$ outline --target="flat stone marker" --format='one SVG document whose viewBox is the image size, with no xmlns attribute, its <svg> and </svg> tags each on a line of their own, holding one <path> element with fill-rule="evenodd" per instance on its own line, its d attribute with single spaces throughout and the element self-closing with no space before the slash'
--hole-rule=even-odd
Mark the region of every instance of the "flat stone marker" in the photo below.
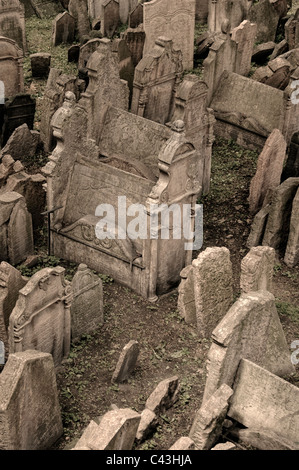
<svg viewBox="0 0 299 470">
<path fill-rule="evenodd" d="M 135 367 L 139 353 L 139 345 L 137 341 L 132 340 L 124 347 L 120 356 L 115 370 L 112 377 L 111 381 L 113 382 L 120 383 L 126 381 L 129 377 L 133 371 Z"/>
</svg>

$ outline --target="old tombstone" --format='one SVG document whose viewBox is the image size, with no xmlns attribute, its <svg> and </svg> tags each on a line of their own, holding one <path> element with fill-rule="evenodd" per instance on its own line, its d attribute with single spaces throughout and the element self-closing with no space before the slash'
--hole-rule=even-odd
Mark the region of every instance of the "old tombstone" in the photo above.
<svg viewBox="0 0 299 470">
<path fill-rule="evenodd" d="M 78 68 L 81 69 L 86 69 L 87 63 L 90 57 L 97 49 L 101 43 L 101 42 L 100 38 L 95 38 L 88 41 L 83 45 L 80 47 L 80 51 L 78 63 Z"/>
<path fill-rule="evenodd" d="M 15 95 L 24 91 L 23 63 L 23 53 L 14 40 L 4 37 L 0 36 L 0 79 L 4 84 L 5 98 L 10 98 L 15 96 Z"/>
<path fill-rule="evenodd" d="M 136 441 L 139 443 L 143 441 L 149 437 L 154 431 L 157 427 L 158 423 L 158 419 L 156 414 L 152 411 L 146 408 L 142 411 L 141 415 L 141 419 L 137 430 L 136 437 Z"/>
<path fill-rule="evenodd" d="M 33 129 L 35 112 L 36 108 L 36 100 L 28 94 L 17 94 L 17 95 L 6 101 L 4 107 L 4 120 L 2 140 L 2 147 L 6 144 L 9 138 L 16 129 L 26 123 L 28 127 L 31 131 Z"/>
<path fill-rule="evenodd" d="M 29 129 L 27 124 L 25 123 L 14 130 L 14 131 L 1 151 L 2 156 L 6 155 L 10 155 L 14 160 L 19 160 L 25 162 L 35 155 L 38 143 L 31 131 Z"/>
<path fill-rule="evenodd" d="M 133 95 L 131 108 L 131 112 L 139 116 L 164 124 L 168 122 L 172 116 L 175 102 L 175 91 L 182 78 L 183 69 L 182 64 L 182 57 L 180 52 L 174 50 L 172 40 L 162 37 L 155 41 L 155 47 L 142 58 L 135 70 L 133 89 Z"/>
<path fill-rule="evenodd" d="M 126 381 L 132 373 L 136 365 L 139 353 L 139 345 L 137 341 L 132 340 L 124 347 L 120 356 L 112 377 L 111 381 L 116 383 L 120 383 Z"/>
<path fill-rule="evenodd" d="M 294 371 L 290 358 L 289 350 L 275 305 L 274 295 L 266 291 L 245 293 L 238 299 L 212 333 L 212 345 L 208 354 L 207 368 L 208 372 L 203 399 L 204 404 L 222 384 L 232 385 L 241 357 L 247 359 L 265 368 L 271 372 L 281 376 L 286 376 Z"/>
<path fill-rule="evenodd" d="M 143 56 L 144 45 L 145 41 L 145 33 L 141 25 L 135 29 L 130 28 L 125 31 L 122 36 L 125 40 L 130 51 L 134 67 L 136 67 L 141 60 Z"/>
<path fill-rule="evenodd" d="M 108 412 L 102 417 L 99 424 L 92 420 L 72 450 L 107 450 L 112 451 L 119 450 L 131 450 L 133 446 L 141 416 L 140 414 L 130 409 L 116 409 Z"/>
<path fill-rule="evenodd" d="M 120 23 L 120 0 L 105 0 L 102 5 L 101 22 L 101 33 L 105 36 L 109 38 L 113 36 L 117 29 Z"/>
<path fill-rule="evenodd" d="M 224 420 L 229 406 L 229 402 L 233 394 L 233 390 L 228 385 L 224 384 L 217 390 L 216 390 L 206 403 L 205 402 L 196 414 L 189 436 L 194 442 L 195 446 L 195 450 L 209 450 L 214 446 L 221 434 Z"/>
<path fill-rule="evenodd" d="M 16 265 L 25 260 L 27 256 L 33 254 L 34 250 L 33 239 L 32 218 L 28 211 L 24 197 L 15 192 L 7 192 L 0 195 L 0 205 L 1 221 L 0 225 L 1 241 L 1 251 L 0 249 L 1 260 L 10 262 L 11 264 Z"/>
<path fill-rule="evenodd" d="M 160 382 L 152 393 L 147 400 L 145 406 L 148 410 L 149 409 L 155 413 L 162 413 L 173 405 L 176 401 L 178 397 L 179 387 L 179 380 L 177 376 L 176 376 L 166 379 Z"/>
<path fill-rule="evenodd" d="M 88 36 L 91 29 L 88 14 L 87 0 L 70 0 L 68 9 L 71 16 L 75 19 L 76 23 L 76 34 L 81 42 L 85 36 Z"/>
<path fill-rule="evenodd" d="M 199 254 L 196 260 L 192 261 L 194 285 L 194 293 L 196 313 L 197 327 L 198 333 L 201 338 L 209 338 L 215 327 L 227 312 L 233 301 L 232 274 L 232 264 L 230 258 L 230 254 L 228 248 L 208 248 Z"/>
<path fill-rule="evenodd" d="M 279 434 L 279 429 L 274 431 L 267 429 L 259 427 L 242 428 L 236 427 L 230 435 L 235 439 L 242 445 L 243 443 L 247 447 L 249 446 L 256 449 L 261 450 L 269 450 L 273 451 L 282 450 L 296 450 L 296 446 L 298 448 L 295 443 L 283 438 Z"/>
<path fill-rule="evenodd" d="M 48 77 L 50 69 L 51 59 L 51 54 L 47 53 L 36 53 L 31 55 L 30 54 L 31 68 L 32 72 L 32 76 L 38 78 Z"/>
<path fill-rule="evenodd" d="M 289 226 L 292 208 L 292 203 L 299 185 L 299 178 L 288 178 L 275 191 L 272 198 L 272 202 L 264 234 L 262 245 L 271 247 L 278 250 L 285 247 L 288 239 Z"/>
<path fill-rule="evenodd" d="M 190 450 L 195 450 L 195 444 L 193 440 L 186 436 L 184 436 L 180 438 L 171 446 L 169 450 L 172 451 L 181 451 L 181 450 L 185 451 Z"/>
<path fill-rule="evenodd" d="M 280 17 L 280 14 L 276 10 L 273 4 L 274 2 L 270 0 L 259 0 L 259 2 L 253 3 L 249 11 L 249 20 L 253 23 L 257 24 L 256 43 L 265 43 L 269 41 L 275 41 L 276 33 Z"/>
<path fill-rule="evenodd" d="M 284 380 L 258 365 L 248 360 L 241 359 L 236 379 L 234 385 L 234 392 L 228 412 L 229 416 L 249 428 L 251 427 L 267 431 L 275 430 L 276 434 L 289 442 L 298 450 L 299 448 L 298 438 L 299 428 L 299 388 Z"/>
<path fill-rule="evenodd" d="M 196 310 L 194 294 L 194 286 L 193 267 L 190 265 L 183 269 L 180 274 L 181 278 L 181 282 L 178 289 L 179 296 L 178 297 L 178 308 L 181 315 L 185 320 L 187 324 L 197 324 L 196 315 Z"/>
<path fill-rule="evenodd" d="M 127 81 L 130 91 L 130 97 L 132 97 L 133 88 L 134 74 L 135 68 L 132 59 L 131 52 L 125 40 L 116 38 L 112 43 L 112 51 L 116 54 L 119 66 L 119 75 L 121 79 Z"/>
<path fill-rule="evenodd" d="M 130 11 L 129 16 L 129 20 L 128 22 L 129 28 L 136 28 L 141 24 L 143 23 L 143 3 L 139 2 L 136 7 L 132 10 Z"/>
<path fill-rule="evenodd" d="M 77 45 L 72 45 L 68 50 L 68 62 L 71 62 L 78 63 L 80 52 L 80 46 L 76 44 Z"/>
<path fill-rule="evenodd" d="M 158 37 L 163 36 L 172 40 L 175 49 L 181 50 L 182 54 L 183 66 L 185 70 L 189 70 L 193 69 L 194 42 L 195 20 L 195 0 L 171 0 L 171 2 L 162 0 L 154 0 L 144 3 L 144 17 L 143 24 L 146 37 L 144 49 L 144 55 L 148 54 L 153 48 Z"/>
<path fill-rule="evenodd" d="M 62 43 L 71 43 L 74 41 L 75 29 L 75 19 L 66 11 L 57 16 L 53 21 L 52 44 L 56 46 Z"/>
<path fill-rule="evenodd" d="M 254 46 L 257 27 L 255 23 L 251 23 L 247 20 L 244 20 L 241 24 L 232 30 L 231 35 L 233 41 L 237 44 L 236 59 L 235 68 L 235 72 L 241 75 L 247 76 L 249 74 L 251 67 L 251 61 L 253 49 Z"/>
<path fill-rule="evenodd" d="M 18 451 L 47 450 L 62 436 L 63 431 L 54 366 L 51 355 L 36 351 L 29 350 L 20 353 L 10 354 L 7 362 L 0 376 L 0 449 Z"/>
<path fill-rule="evenodd" d="M 249 197 L 249 209 L 252 214 L 256 214 L 262 207 L 271 201 L 271 197 L 273 190 L 279 186 L 283 169 L 284 163 L 286 159 L 286 154 L 287 144 L 280 130 L 274 129 L 266 142 L 263 150 L 258 159 L 256 173 L 251 181 Z"/>
<path fill-rule="evenodd" d="M 25 11 L 23 6 L 19 0 L 1 0 L 0 5 L 0 35 L 10 39 L 14 40 L 23 51 L 25 53 L 27 48 L 26 45 L 25 15 Z"/>
<path fill-rule="evenodd" d="M 270 204 L 268 204 L 262 208 L 255 216 L 251 226 L 250 233 L 247 240 L 246 247 L 250 248 L 261 245 L 262 243 L 268 218 L 270 210 Z"/>
<path fill-rule="evenodd" d="M 209 0 L 196 0 L 196 20 L 200 22 L 205 24 L 207 22 L 209 10 Z"/>
<path fill-rule="evenodd" d="M 64 268 L 60 267 L 54 268 L 45 268 L 39 271 L 31 277 L 26 286 L 20 290 L 19 296 L 9 321 L 9 342 L 10 352 L 19 352 L 34 349 L 52 354 L 55 366 L 59 366 L 63 359 L 67 358 L 70 350 L 71 329 L 70 306 L 72 295 L 71 287 L 68 281 L 64 280 Z"/>
<path fill-rule="evenodd" d="M 218 33 L 223 32 L 224 29 L 229 30 L 235 28 L 239 26 L 241 22 L 247 18 L 247 8 L 248 0 L 214 0 L 209 2 L 208 21 L 208 29 L 210 32 L 214 32 Z"/>
<path fill-rule="evenodd" d="M 290 106 L 284 91 L 271 87 L 235 73 L 225 71 L 220 78 L 217 89 L 215 90 L 209 105 L 214 111 L 216 119 L 215 130 L 215 134 L 227 139 L 233 138 L 240 145 L 255 150 L 263 148 L 266 140 L 274 129 L 279 129 L 287 141 L 295 123 L 295 118 L 298 119 L 296 106 Z"/>
<path fill-rule="evenodd" d="M 284 167 L 281 180 L 282 182 L 291 177 L 299 177 L 299 132 L 296 132 L 292 137 L 288 151 L 287 159 Z"/>
<path fill-rule="evenodd" d="M 292 209 L 289 232 L 288 241 L 286 248 L 284 259 L 285 264 L 290 267 L 294 267 L 299 261 L 299 189 L 297 189 L 297 192 L 293 200 Z"/>
<path fill-rule="evenodd" d="M 51 69 L 50 72 L 41 105 L 42 113 L 41 112 L 40 135 L 46 152 L 53 150 L 54 146 L 53 130 L 51 124 L 51 120 L 56 111 L 62 106 L 67 92 L 78 93 L 77 82 L 76 77 L 63 74 L 59 69 Z"/>
<path fill-rule="evenodd" d="M 0 265 L 0 338 L 4 345 L 8 354 L 9 349 L 8 344 L 8 336 L 7 332 L 9 323 L 9 318 L 12 311 L 18 298 L 19 290 L 23 288 L 26 282 L 22 277 L 19 271 L 9 264 L 3 261 Z"/>
<path fill-rule="evenodd" d="M 250 252 L 242 259 L 241 266 L 241 276 L 240 283 L 241 291 L 245 293 L 253 291 L 265 290 L 272 293 L 272 281 L 274 272 L 275 254 L 275 250 L 272 248 L 259 246 L 251 248 Z"/>
<path fill-rule="evenodd" d="M 31 3 L 36 14 L 39 18 L 46 18 L 55 16 L 63 11 L 63 8 L 60 2 L 56 0 L 30 0 Z"/>
<path fill-rule="evenodd" d="M 178 87 L 176 92 L 174 112 L 171 121 L 181 120 L 185 122 L 186 136 L 194 145 L 198 152 L 198 164 L 197 168 L 194 172 L 194 177 L 196 173 L 201 187 L 201 193 L 204 195 L 208 194 L 210 188 L 211 170 L 212 147 L 214 140 L 214 118 L 213 111 L 207 107 L 208 89 L 206 83 L 199 79 L 199 77 L 193 74 L 187 74 Z"/>
<path fill-rule="evenodd" d="M 295 14 L 291 16 L 288 20 L 285 25 L 285 37 L 288 44 L 289 50 L 295 49 L 295 48 L 299 47 L 299 8 L 298 8 Z"/>
<path fill-rule="evenodd" d="M 90 334 L 100 326 L 104 322 L 103 309 L 103 288 L 101 279 L 95 274 L 84 264 L 80 264 L 76 273 L 72 281 L 73 297 L 71 308 L 71 323 L 72 341 L 79 340 L 83 334 Z"/>
</svg>

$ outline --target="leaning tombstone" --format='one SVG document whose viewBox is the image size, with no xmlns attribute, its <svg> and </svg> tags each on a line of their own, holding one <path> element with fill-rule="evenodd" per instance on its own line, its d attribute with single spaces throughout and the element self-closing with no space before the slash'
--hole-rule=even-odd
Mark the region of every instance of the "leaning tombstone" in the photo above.
<svg viewBox="0 0 299 470">
<path fill-rule="evenodd" d="M 139 353 L 139 345 L 137 341 L 131 340 L 123 349 L 116 367 L 112 377 L 112 382 L 119 383 L 126 381 L 129 377 L 133 371 L 136 365 L 137 360 Z"/>
<path fill-rule="evenodd" d="M 71 43 L 74 41 L 75 31 L 75 19 L 66 11 L 57 16 L 53 21 L 52 44 L 56 46 L 62 43 Z"/>
</svg>

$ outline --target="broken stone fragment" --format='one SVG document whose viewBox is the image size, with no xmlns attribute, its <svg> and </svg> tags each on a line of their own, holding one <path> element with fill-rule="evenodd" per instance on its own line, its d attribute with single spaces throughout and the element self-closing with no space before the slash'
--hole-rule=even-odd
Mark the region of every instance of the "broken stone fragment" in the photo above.
<svg viewBox="0 0 299 470">
<path fill-rule="evenodd" d="M 171 407 L 175 402 L 177 398 L 179 386 L 179 380 L 177 376 L 174 376 L 159 383 L 158 385 L 147 400 L 145 406 L 152 411 L 156 413 L 161 413 Z"/>
</svg>

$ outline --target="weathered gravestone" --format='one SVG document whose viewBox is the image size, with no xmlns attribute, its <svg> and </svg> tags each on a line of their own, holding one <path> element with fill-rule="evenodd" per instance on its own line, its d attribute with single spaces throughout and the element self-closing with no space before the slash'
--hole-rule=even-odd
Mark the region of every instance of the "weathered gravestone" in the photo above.
<svg viewBox="0 0 299 470">
<path fill-rule="evenodd" d="M 249 11 L 249 20 L 253 23 L 257 24 L 256 43 L 265 43 L 269 41 L 275 41 L 276 34 L 280 16 L 276 10 L 273 4 L 273 0 L 259 0 L 258 2 L 253 3 Z"/>
<path fill-rule="evenodd" d="M 183 69 L 182 64 L 182 56 L 180 52 L 174 50 L 172 40 L 163 37 L 156 39 L 155 46 L 152 50 L 146 53 L 135 69 L 133 88 L 133 95 L 131 108 L 131 112 L 147 119 L 164 124 L 168 122 L 173 114 L 174 106 L 175 91 L 182 78 Z"/>
<path fill-rule="evenodd" d="M 13 130 L 14 131 L 1 151 L 2 156 L 6 155 L 10 155 L 14 160 L 27 161 L 34 156 L 38 145 L 38 141 L 35 137 L 35 134 L 31 131 L 29 129 L 26 123 Z"/>
<path fill-rule="evenodd" d="M 18 264 L 25 260 L 27 256 L 33 254 L 34 250 L 33 239 L 32 218 L 27 209 L 25 198 L 16 192 L 7 192 L 0 195 L 0 250 L 0 260 L 7 261 L 14 265 Z"/>
<path fill-rule="evenodd" d="M 101 41 L 99 38 L 95 38 L 88 41 L 83 45 L 80 47 L 80 51 L 78 63 L 78 68 L 81 69 L 86 69 L 87 63 L 90 57 L 97 49 L 101 43 Z"/>
<path fill-rule="evenodd" d="M 99 424 L 92 420 L 73 449 L 74 450 L 131 450 L 133 446 L 141 416 L 141 415 L 130 409 L 116 409 L 108 412 L 102 417 Z"/>
<path fill-rule="evenodd" d="M 52 44 L 56 46 L 62 43 L 71 43 L 74 41 L 75 29 L 75 19 L 66 11 L 57 16 L 53 21 Z"/>
<path fill-rule="evenodd" d="M 2 36 L 14 40 L 23 51 L 25 54 L 26 50 L 26 42 L 25 19 L 25 13 L 23 5 L 17 0 L 1 0 L 0 5 L 0 36 Z"/>
<path fill-rule="evenodd" d="M 210 450 L 217 441 L 221 434 L 223 424 L 229 405 L 229 401 L 234 391 L 224 383 L 209 399 L 199 410 L 196 414 L 189 436 L 194 442 L 195 446 L 195 450 Z"/>
<path fill-rule="evenodd" d="M 208 372 L 203 399 L 204 404 L 222 384 L 232 385 L 241 358 L 247 359 L 278 375 L 285 376 L 292 373 L 294 368 L 291 362 L 289 350 L 275 305 L 274 295 L 266 291 L 244 293 L 231 308 L 213 332 L 212 337 L 213 342 L 208 354 L 207 368 Z"/>
<path fill-rule="evenodd" d="M 112 37 L 116 31 L 120 23 L 120 4 L 119 0 L 105 0 L 102 5 L 101 22 L 101 32 L 103 36 Z"/>
<path fill-rule="evenodd" d="M 155 413 L 162 413 L 166 410 L 170 408 L 176 401 L 178 397 L 179 389 L 179 380 L 177 376 L 173 376 L 160 382 L 155 389 L 148 398 L 146 402 L 145 407 Z"/>
<path fill-rule="evenodd" d="M 198 334 L 203 338 L 209 338 L 212 332 L 218 323 L 224 316 L 227 312 L 233 301 L 232 274 L 232 264 L 230 260 L 230 254 L 228 248 L 208 248 L 199 254 L 196 260 L 192 262 L 193 271 L 194 291 L 195 304 Z"/>
<path fill-rule="evenodd" d="M 25 123 L 31 131 L 33 129 L 35 112 L 36 106 L 36 100 L 27 94 L 18 94 L 12 98 L 7 100 L 4 107 L 4 126 L 2 140 L 2 146 L 6 144 L 9 138 L 16 129 Z"/>
<path fill-rule="evenodd" d="M 286 154 L 287 144 L 280 130 L 274 129 L 266 142 L 263 150 L 258 159 L 256 173 L 251 181 L 249 197 L 249 209 L 252 214 L 257 213 L 263 206 L 270 202 L 273 190 L 279 186 L 284 163 L 286 158 Z"/>
<path fill-rule="evenodd" d="M 135 29 L 130 28 L 125 31 L 121 36 L 126 42 L 130 51 L 134 67 L 136 67 L 141 60 L 143 56 L 144 45 L 145 41 L 145 33 L 141 25 Z"/>
<path fill-rule="evenodd" d="M 247 18 L 247 8 L 248 0 L 214 0 L 209 2 L 208 23 L 208 28 L 210 32 L 222 32 L 224 28 L 227 29 L 232 29 L 239 26 L 241 22 Z"/>
<path fill-rule="evenodd" d="M 143 24 L 146 37 L 144 49 L 144 54 L 148 54 L 153 48 L 157 37 L 164 36 L 172 40 L 175 49 L 181 50 L 184 69 L 189 70 L 193 69 L 194 43 L 195 19 L 195 0 L 153 0 L 144 4 L 144 20 Z"/>
<path fill-rule="evenodd" d="M 4 88 L 5 95 L 4 93 L 5 98 L 9 98 L 15 96 L 15 95 L 24 91 L 23 64 L 23 53 L 14 40 L 4 37 L 0 36 L 0 79 L 4 84 L 5 90 Z"/>
<path fill-rule="evenodd" d="M 24 288 L 20 291 L 19 296 L 14 309 L 10 316 L 9 327 L 9 345 L 11 353 L 25 351 L 29 349 L 34 349 L 52 354 L 55 366 L 59 366 L 63 359 L 67 358 L 70 350 L 71 328 L 70 306 L 72 295 L 70 283 L 64 279 L 64 268 L 60 267 L 54 268 L 45 268 L 33 275 Z"/>
<path fill-rule="evenodd" d="M 253 291 L 265 290 L 272 293 L 272 282 L 274 270 L 275 256 L 275 251 L 273 248 L 260 246 L 258 247 L 253 247 L 247 255 L 242 259 L 241 266 L 241 276 L 240 283 L 241 291 L 245 293 Z"/>
<path fill-rule="evenodd" d="M 88 15 L 87 0 L 70 0 L 68 9 L 71 16 L 75 18 L 76 24 L 76 34 L 81 42 L 84 36 L 88 36 L 91 29 Z"/>
<path fill-rule="evenodd" d="M 54 143 L 53 130 L 51 124 L 52 117 L 55 113 L 63 104 L 67 92 L 78 93 L 77 82 L 76 77 L 63 74 L 59 69 L 51 69 L 50 72 L 41 105 L 42 113 L 41 112 L 40 133 L 41 139 L 44 145 L 44 150 L 48 152 L 52 151 L 54 147 Z"/>
<path fill-rule="evenodd" d="M 51 355 L 32 350 L 10 355 L 3 371 L 0 376 L 0 450 L 48 450 L 62 434 L 63 430 L 54 366 Z"/>
<path fill-rule="evenodd" d="M 112 382 L 119 383 L 126 381 L 129 377 L 135 368 L 139 353 L 139 345 L 137 341 L 131 340 L 123 349 L 112 377 Z"/>
<path fill-rule="evenodd" d="M 73 295 L 73 299 L 71 307 L 71 323 L 72 341 L 79 340 L 83 334 L 90 334 L 100 326 L 104 322 L 103 311 L 103 288 L 101 279 L 95 274 L 84 264 L 80 264 L 72 282 Z"/>
<path fill-rule="evenodd" d="M 285 253 L 284 262 L 290 267 L 294 267 L 299 261 L 299 189 L 297 189 L 297 192 L 293 200 L 291 217 L 290 222 L 290 227 L 289 232 L 288 241 Z"/>
<path fill-rule="evenodd" d="M 199 180 L 202 195 L 208 194 L 210 188 L 211 166 L 212 147 L 214 140 L 214 134 L 213 130 L 215 121 L 213 111 L 207 107 L 208 89 L 206 83 L 200 80 L 198 76 L 191 74 L 187 74 L 184 79 L 178 87 L 176 92 L 174 112 L 171 121 L 181 120 L 185 122 L 186 136 L 194 145 L 198 152 L 198 165 L 193 174 L 197 173 Z"/>
<path fill-rule="evenodd" d="M 63 8 L 60 2 L 56 0 L 30 0 L 32 6 L 35 11 L 36 15 L 40 18 L 48 17 L 52 17 L 63 11 Z"/>
<path fill-rule="evenodd" d="M 9 318 L 18 298 L 19 290 L 23 288 L 26 282 L 22 277 L 20 272 L 12 266 L 7 263 L 3 261 L 0 265 L 0 338 L 3 342 L 8 354 L 8 336 L 7 332 L 9 324 Z"/>
<path fill-rule="evenodd" d="M 196 0 L 196 20 L 197 20 L 201 23 L 206 23 L 208 18 L 209 10 L 209 0 Z"/>
<path fill-rule="evenodd" d="M 141 24 L 143 23 L 143 3 L 139 2 L 136 7 L 132 10 L 130 11 L 129 16 L 129 20 L 128 22 L 129 28 L 136 28 Z"/>
<path fill-rule="evenodd" d="M 248 428 L 253 428 L 272 432 L 274 429 L 277 435 L 291 444 L 293 448 L 299 449 L 299 443 L 298 439 L 299 431 L 299 388 L 284 380 L 258 365 L 248 360 L 242 359 L 239 366 L 237 376 L 233 387 L 234 392 L 228 412 L 228 416 L 236 420 Z"/>
<path fill-rule="evenodd" d="M 247 76 L 251 69 L 251 60 L 255 39 L 257 28 L 256 24 L 252 23 L 248 20 L 244 20 L 241 24 L 232 30 L 231 35 L 232 39 L 237 45 L 235 69 L 235 72 L 241 75 Z"/>
<path fill-rule="evenodd" d="M 298 8 L 295 14 L 291 16 L 288 20 L 285 25 L 285 34 L 286 40 L 288 44 L 289 50 L 295 49 L 295 48 L 299 47 L 299 8 Z"/>
<path fill-rule="evenodd" d="M 299 177 L 299 132 L 296 132 L 292 137 L 290 145 L 288 150 L 288 154 L 285 166 L 284 167 L 282 175 L 282 182 L 287 179 L 291 177 Z"/>
<path fill-rule="evenodd" d="M 130 91 L 130 99 L 132 98 L 134 75 L 135 68 L 132 59 L 130 50 L 125 40 L 116 38 L 118 39 L 114 39 L 111 45 L 112 51 L 116 54 L 119 66 L 119 75 L 121 79 L 127 81 Z"/>
<path fill-rule="evenodd" d="M 285 248 L 288 239 L 290 219 L 291 218 L 292 206 L 293 200 L 296 194 L 299 183 L 299 178 L 289 178 L 282 183 L 274 192 L 263 239 L 262 245 L 272 247 L 277 250 Z"/>
<path fill-rule="evenodd" d="M 49 72 L 50 70 L 51 58 L 51 54 L 47 53 L 37 53 L 30 55 L 30 57 L 32 74 L 32 78 L 33 77 L 39 78 L 48 77 Z"/>
</svg>

